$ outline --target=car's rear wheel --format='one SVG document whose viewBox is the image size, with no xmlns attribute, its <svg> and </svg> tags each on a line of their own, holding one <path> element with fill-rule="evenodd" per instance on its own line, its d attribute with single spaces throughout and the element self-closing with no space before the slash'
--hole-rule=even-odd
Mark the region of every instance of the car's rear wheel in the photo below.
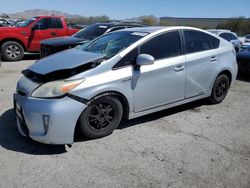
<svg viewBox="0 0 250 188">
<path fill-rule="evenodd" d="M 214 104 L 216 104 L 222 102 L 226 96 L 230 85 L 229 79 L 227 75 L 223 74 L 221 75 L 219 75 L 216 79 L 214 83 L 211 95 L 209 98 L 210 102 Z"/>
<path fill-rule="evenodd" d="M 108 135 L 112 133 L 117 127 L 120 123 L 122 118 L 123 110 L 121 102 L 115 97 L 109 96 L 103 96 L 92 101 L 82 114 L 80 118 L 80 128 L 84 136 L 91 139 L 103 137 Z"/>
<path fill-rule="evenodd" d="M 22 46 L 22 44 L 21 46 L 18 42 L 12 41 L 8 41 L 4 43 L 1 47 L 1 54 L 4 60 L 5 59 L 7 61 L 17 61 L 22 59 L 24 55 L 24 50 Z"/>
</svg>

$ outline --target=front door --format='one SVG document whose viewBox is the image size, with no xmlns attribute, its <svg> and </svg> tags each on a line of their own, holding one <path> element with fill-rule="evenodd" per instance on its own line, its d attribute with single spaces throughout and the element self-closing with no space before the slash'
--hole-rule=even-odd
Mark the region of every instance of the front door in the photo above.
<svg viewBox="0 0 250 188">
<path fill-rule="evenodd" d="M 53 20 L 52 18 L 43 18 L 41 19 L 34 24 L 36 25 L 35 30 L 30 31 L 30 35 L 28 41 L 28 51 L 38 52 L 40 49 L 40 41 L 45 39 L 52 38 L 57 36 L 56 31 L 57 30 L 54 25 Z"/>
<path fill-rule="evenodd" d="M 143 111 L 152 108 L 171 103 L 182 100 L 184 99 L 185 89 L 185 80 L 186 64 L 185 55 L 182 55 L 181 50 L 180 39 L 178 31 L 172 31 L 157 36 L 151 39 L 145 43 L 140 47 L 140 54 L 147 54 L 152 55 L 155 59 L 154 65 L 148 65 L 142 66 L 138 69 L 133 71 L 132 84 L 134 103 L 134 111 L 137 112 Z"/>
</svg>

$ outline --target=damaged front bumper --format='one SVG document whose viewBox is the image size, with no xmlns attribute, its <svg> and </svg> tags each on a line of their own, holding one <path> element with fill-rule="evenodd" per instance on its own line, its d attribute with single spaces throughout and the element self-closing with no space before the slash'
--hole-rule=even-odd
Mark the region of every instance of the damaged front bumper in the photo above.
<svg viewBox="0 0 250 188">
<path fill-rule="evenodd" d="M 19 131 L 23 136 L 28 136 L 34 140 L 40 142 L 48 144 L 69 144 L 73 143 L 74 139 L 74 133 L 77 121 L 79 117 L 83 110 L 87 107 L 86 105 L 66 96 L 64 98 L 56 99 L 39 99 L 27 97 L 22 96 L 18 94 L 14 94 L 14 105 L 17 116 L 17 123 Z"/>
</svg>

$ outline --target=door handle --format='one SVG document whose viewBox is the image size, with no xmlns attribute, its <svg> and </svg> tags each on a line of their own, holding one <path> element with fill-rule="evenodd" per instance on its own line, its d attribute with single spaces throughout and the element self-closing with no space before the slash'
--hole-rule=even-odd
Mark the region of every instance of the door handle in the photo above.
<svg viewBox="0 0 250 188">
<path fill-rule="evenodd" d="M 210 59 L 210 62 L 214 62 L 217 61 L 217 57 L 216 56 L 212 56 Z"/>
<path fill-rule="evenodd" d="M 174 70 L 176 71 L 174 72 L 179 72 L 183 70 L 184 70 L 184 66 L 183 65 L 180 65 L 176 66 Z"/>
<path fill-rule="evenodd" d="M 52 37 L 53 36 L 56 36 L 56 32 L 51 32 Z"/>
</svg>

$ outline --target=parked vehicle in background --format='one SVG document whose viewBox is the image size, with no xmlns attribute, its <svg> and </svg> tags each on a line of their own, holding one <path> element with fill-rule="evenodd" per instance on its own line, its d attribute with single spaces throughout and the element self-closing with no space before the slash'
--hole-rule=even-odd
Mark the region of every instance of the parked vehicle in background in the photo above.
<svg viewBox="0 0 250 188">
<path fill-rule="evenodd" d="M 245 43 L 250 43 L 250 34 L 246 35 L 245 39 Z"/>
<path fill-rule="evenodd" d="M 77 29 L 69 29 L 64 18 L 60 16 L 37 16 L 26 21 L 13 27 L 0 27 L 0 48 L 1 54 L 3 59 L 9 61 L 16 61 L 22 59 L 24 52 L 40 52 L 40 41 L 45 39 L 63 36 L 69 36 L 73 34 L 79 30 Z"/>
<path fill-rule="evenodd" d="M 208 31 L 215 34 L 232 43 L 235 49 L 236 53 L 240 52 L 241 48 L 241 46 L 242 42 L 239 39 L 236 33 L 230 31 L 230 30 L 214 29 L 209 29 L 206 31 Z"/>
<path fill-rule="evenodd" d="M 99 36 L 110 32 L 122 29 L 136 27 L 141 27 L 146 26 L 142 24 L 137 22 L 129 22 L 113 21 L 115 22 L 97 23 L 93 24 L 79 31 L 73 35 L 69 37 L 62 37 L 41 41 L 41 46 L 40 53 L 41 57 L 44 57 L 61 51 L 67 49 L 72 48 L 80 44 L 82 44 Z"/>
<path fill-rule="evenodd" d="M 250 34 L 248 35 L 246 35 L 243 40 L 242 46 L 240 47 L 244 50 L 249 48 L 247 47 L 250 47 Z"/>
<path fill-rule="evenodd" d="M 238 67 L 240 72 L 250 72 L 250 46 L 247 47 L 239 53 L 237 55 L 237 59 Z"/>
<path fill-rule="evenodd" d="M 99 138 L 111 134 L 124 117 L 130 119 L 207 97 L 214 104 L 222 102 L 226 95 L 231 84 L 235 80 L 237 73 L 237 66 L 235 52 L 233 46 L 225 40 L 199 29 L 179 26 L 181 27 L 146 27 L 125 29 L 106 34 L 78 47 L 43 58 L 23 71 L 23 77 L 18 81 L 14 101 L 19 131 L 22 135 L 26 135 L 37 141 L 50 144 L 68 144 L 73 143 L 75 131 L 79 130 L 88 138 Z"/>
<path fill-rule="evenodd" d="M 67 24 L 69 28 L 82 29 L 86 27 L 86 25 L 84 25 L 73 23 L 69 23 Z"/>
<path fill-rule="evenodd" d="M 10 27 L 12 25 L 5 19 L 0 19 L 0 27 Z"/>
</svg>

